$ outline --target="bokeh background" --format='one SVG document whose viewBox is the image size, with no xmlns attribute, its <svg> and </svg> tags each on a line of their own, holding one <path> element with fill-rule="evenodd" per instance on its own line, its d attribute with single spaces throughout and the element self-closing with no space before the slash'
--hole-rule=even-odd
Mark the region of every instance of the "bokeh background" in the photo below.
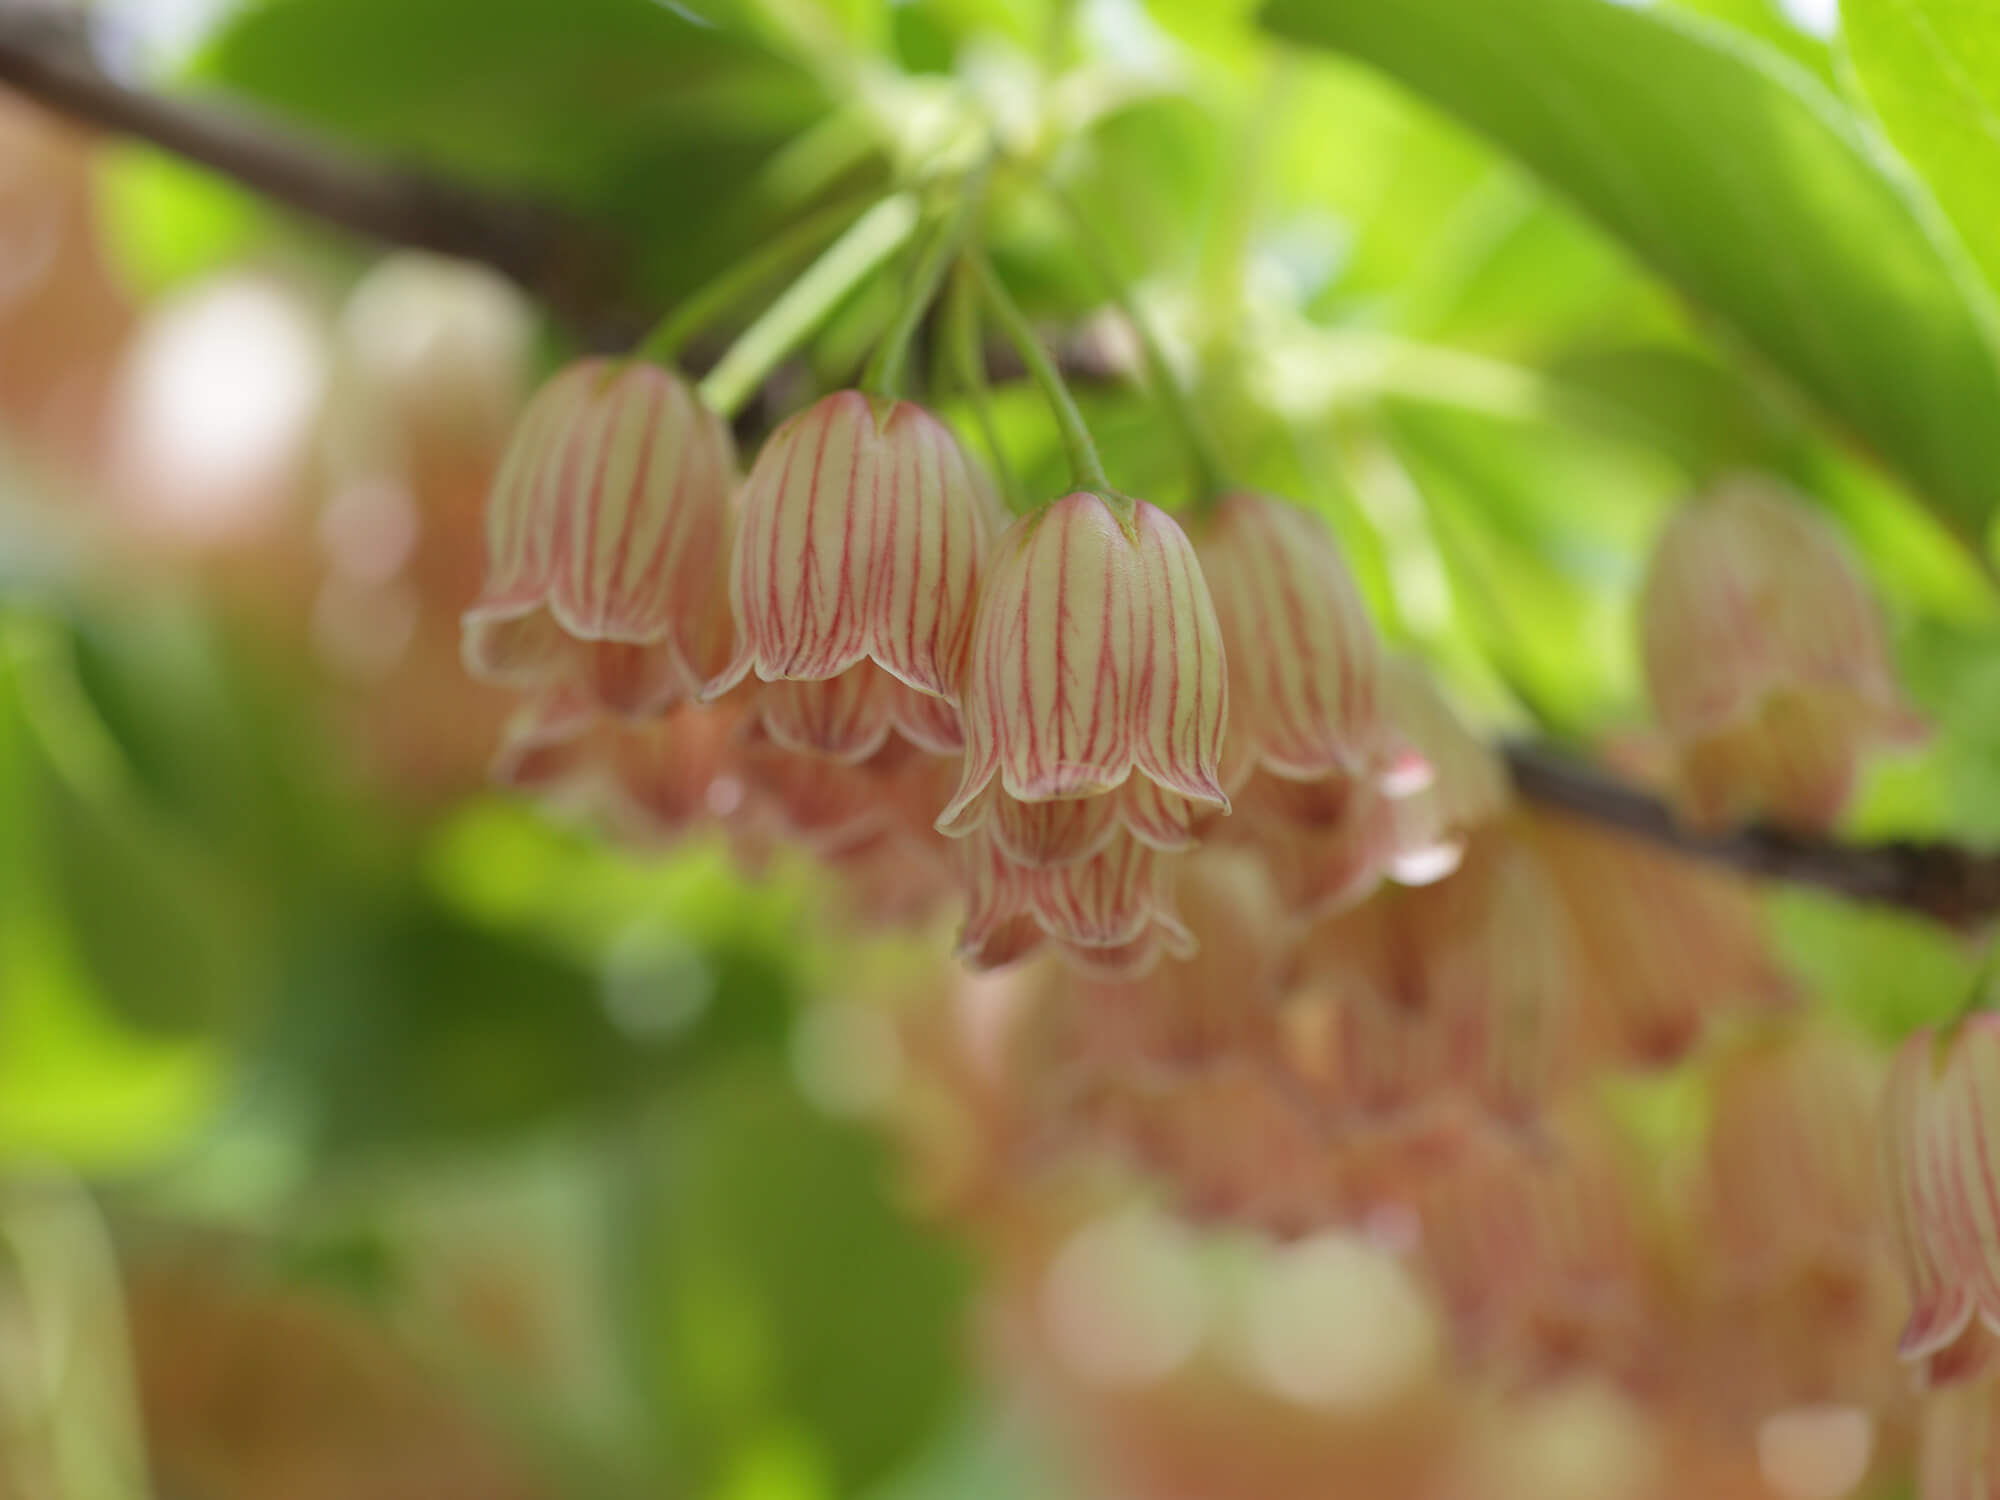
<svg viewBox="0 0 2000 1500">
<path fill-rule="evenodd" d="M 1799 261 L 1800 324 L 1882 403 L 1913 378 L 1812 235 L 1876 246 L 1872 204 L 1829 195 L 1805 225 L 1674 195 L 1674 154 L 1714 151 L 1814 202 L 1817 144 L 1722 110 L 1704 137 L 1603 143 L 1630 165 L 1670 254 L 1636 254 L 1503 154 L 1360 62 L 1280 49 L 1233 0 L 796 0 L 104 0 L 92 12 L 115 73 L 568 213 L 620 248 L 595 328 L 555 318 L 495 273 L 334 233 L 160 152 L 74 128 L 0 85 L 0 1495 L 19 1500 L 676 1496 L 705 1500 L 1034 1500 L 1335 1494 L 1591 1497 L 1642 1494 L 1672 1442 L 1628 1395 L 1588 1381 L 1508 1402 L 1451 1383 L 1438 1311 L 1395 1258 L 1393 1226 L 1285 1247 L 1182 1226 L 1115 1162 L 1025 1179 L 1002 1163 L 1013 1107 L 925 1030 L 923 1007 L 957 988 L 945 925 L 858 939 L 825 875 L 782 853 L 747 870 L 718 838 L 642 856 L 486 788 L 507 701 L 460 670 L 457 616 L 479 587 L 481 499 L 514 412 L 540 375 L 581 341 L 634 331 L 791 218 L 880 184 L 924 144 L 950 78 L 1057 164 L 1179 356 L 1234 372 L 1220 420 L 1245 468 L 1335 526 L 1390 637 L 1425 654 L 1486 726 L 1596 744 L 1643 721 L 1630 609 L 1647 544 L 1680 496 L 1732 468 L 1777 471 L 1825 506 L 1864 553 L 1934 740 L 1873 776 L 1852 833 L 2000 838 L 2000 622 L 1975 463 L 1938 457 L 1909 489 L 1847 441 L 1703 303 L 1705 255 Z M 1883 1043 L 1960 1005 L 1979 954 L 1923 922 L 1785 890 L 1768 897 L 1783 960 L 1830 1017 Z M 1171 442 L 1129 381 L 1130 338 L 1046 204 L 996 204 L 996 252 L 1068 353 L 1112 473 L 1134 492 L 1172 494 Z M 1825 100 L 1851 100 L 1832 4 L 1662 0 Z M 855 298 L 746 420 L 746 432 L 849 373 L 894 309 L 881 285 Z M 1774 1435 L 1679 1494 L 1833 1495 L 1811 1466 L 1842 1434 Z M 1000 440 L 1031 488 L 1060 479 L 1060 454 L 1033 395 L 1001 374 Z M 1697 1136 L 1699 1069 L 1630 1085 L 1622 1108 L 1655 1134 Z M 1586 71 L 1609 62 L 1550 49 L 1492 66 Z"/>
</svg>

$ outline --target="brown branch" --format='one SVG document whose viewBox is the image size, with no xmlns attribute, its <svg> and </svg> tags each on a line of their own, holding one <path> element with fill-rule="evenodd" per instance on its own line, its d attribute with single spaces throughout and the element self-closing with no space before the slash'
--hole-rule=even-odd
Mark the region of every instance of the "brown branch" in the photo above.
<svg viewBox="0 0 2000 1500">
<path fill-rule="evenodd" d="M 545 206 L 490 194 L 424 172 L 372 163 L 263 119 L 218 106 L 168 97 L 132 87 L 105 71 L 89 14 L 76 6 L 43 0 L 0 0 L 0 83 L 81 124 L 144 141 L 210 169 L 291 208 L 364 237 L 484 263 L 520 284 L 587 343 L 598 345 L 629 339 L 640 324 L 624 299 L 629 285 L 618 244 Z"/>
<path fill-rule="evenodd" d="M 1616 829 L 1688 856 L 1721 864 L 1753 876 L 1813 886 L 1856 901 L 1899 908 L 1960 929 L 1978 928 L 2000 916 L 2000 854 L 1973 851 L 1950 843 L 1905 841 L 1851 844 L 1763 825 L 1710 835 L 1684 827 L 1665 803 L 1620 781 L 1595 766 L 1542 745 L 1516 742 L 1505 749 L 1517 788 L 1528 800 Z"/>
</svg>

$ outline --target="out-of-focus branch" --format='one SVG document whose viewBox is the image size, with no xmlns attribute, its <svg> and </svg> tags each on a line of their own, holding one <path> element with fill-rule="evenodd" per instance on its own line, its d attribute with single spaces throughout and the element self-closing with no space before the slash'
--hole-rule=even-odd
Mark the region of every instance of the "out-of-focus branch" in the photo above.
<svg viewBox="0 0 2000 1500">
<path fill-rule="evenodd" d="M 1817 887 L 1855 901 L 1899 908 L 1960 929 L 1977 928 L 2000 918 L 2000 854 L 1973 851 L 1950 843 L 1902 841 L 1855 844 L 1760 825 L 1718 834 L 1704 834 L 1684 827 L 1665 803 L 1589 764 L 1537 743 L 1513 743 L 1505 751 L 1518 790 L 1529 801 L 1583 818 L 1688 856 L 1718 863 L 1757 877 Z"/>
<path fill-rule="evenodd" d="M 630 288 L 617 243 L 542 205 L 487 193 L 427 173 L 371 162 L 272 122 L 221 106 L 157 94 L 121 82 L 105 68 L 90 13 L 76 6 L 43 0 L 0 0 L 0 84 L 82 124 L 143 141 L 208 168 L 290 208 L 372 239 L 482 262 L 516 281 L 589 344 L 628 340 L 643 324 L 626 300 Z"/>
</svg>

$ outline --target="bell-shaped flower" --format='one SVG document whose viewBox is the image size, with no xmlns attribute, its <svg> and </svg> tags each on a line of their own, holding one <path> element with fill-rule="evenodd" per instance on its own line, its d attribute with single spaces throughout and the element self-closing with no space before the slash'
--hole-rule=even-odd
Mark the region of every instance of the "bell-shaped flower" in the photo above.
<svg viewBox="0 0 2000 1500">
<path fill-rule="evenodd" d="M 1040 869 L 1025 868 L 1010 861 L 983 831 L 963 841 L 967 912 L 959 943 L 959 955 L 977 971 L 1017 961 L 1050 942 L 1079 970 L 1108 979 L 1140 978 L 1163 956 L 1188 957 L 1194 950 L 1194 940 L 1175 909 L 1170 870 L 1155 850 L 1122 833 L 1090 858 Z"/>
<path fill-rule="evenodd" d="M 1383 676 L 1383 690 L 1398 752 L 1384 776 L 1384 792 L 1392 800 L 1397 828 L 1395 849 L 1387 873 L 1401 883 L 1421 886 L 1454 870 L 1467 839 L 1502 815 L 1511 803 L 1512 791 L 1506 766 L 1491 744 L 1471 731 L 1419 658 L 1400 654 L 1386 660 Z"/>
<path fill-rule="evenodd" d="M 1794 1000 L 1794 988 L 1773 956 L 1754 891 L 1743 878 L 1568 815 L 1538 808 L 1517 813 L 1506 824 L 1507 835 L 1531 847 L 1559 892 L 1573 940 L 1576 981 L 1587 1005 L 1585 1020 L 1596 1054 L 1648 1066 L 1666 1065 L 1687 1054 L 1717 1017 L 1778 1011 Z"/>
<path fill-rule="evenodd" d="M 1302 1111 L 1260 1071 L 1235 1067 L 1161 1077 L 1141 1070 L 1088 1066 L 1048 1077 L 1037 1100 L 1050 1153 L 1094 1163 L 1109 1155 L 1140 1171 L 1166 1191 L 1178 1213 L 1197 1224 L 1252 1229 L 1285 1241 L 1333 1227 L 1357 1224 L 1363 1217 L 1349 1197 L 1342 1161 Z"/>
<path fill-rule="evenodd" d="M 1609 1122 L 1578 1108 L 1552 1118 L 1544 1148 L 1530 1152 L 1503 1138 L 1474 1136 L 1450 1163 L 1417 1179 L 1416 1207 L 1422 1228 L 1422 1259 L 1438 1287 L 1457 1334 L 1467 1351 L 1512 1381 L 1535 1381 L 1586 1371 L 1656 1381 L 1669 1334 L 1656 1262 L 1643 1236 L 1631 1173 Z"/>
<path fill-rule="evenodd" d="M 744 485 L 740 531 L 730 575 L 730 600 L 737 633 L 736 655 L 708 687 L 711 695 L 726 690 L 750 673 L 781 687 L 762 696 L 766 726 L 781 743 L 840 759 L 865 759 L 895 727 L 924 748 L 954 754 L 960 744 L 955 708 L 996 503 L 983 477 L 944 424 L 921 407 L 844 390 L 826 397 L 784 423 L 762 448 Z"/>
<path fill-rule="evenodd" d="M 1896 682 L 1878 609 L 1862 573 L 1835 531 L 1797 498 L 1769 480 L 1738 477 L 1684 508 L 1668 524 L 1653 553 L 1640 604 L 1644 666 L 1655 709 L 1674 746 L 1688 813 L 1711 827 L 1763 816 L 1799 827 L 1824 828 L 1838 816 L 1851 796 L 1863 755 L 1880 745 L 1912 742 L 1925 733 Z"/>
<path fill-rule="evenodd" d="M 754 724 L 742 737 L 733 759 L 749 798 L 772 823 L 775 832 L 824 858 L 833 859 L 859 847 L 889 840 L 901 846 L 933 845 L 938 860 L 945 860 L 946 846 L 930 826 L 935 810 L 949 790 L 954 773 L 951 765 L 900 740 L 889 740 L 867 760 L 850 764 L 809 759 L 793 753 Z M 948 873 L 941 879 L 947 889 L 953 881 Z"/>
<path fill-rule="evenodd" d="M 1193 548 L 1170 516 L 1143 501 L 1119 505 L 1093 492 L 1075 492 L 1014 523 L 998 541 L 976 616 L 964 687 L 965 760 L 959 790 L 937 822 L 941 831 L 960 837 L 985 822 L 998 794 L 1026 804 L 1101 797 L 1140 777 L 1174 798 L 1227 810 L 1219 763 L 1228 710 L 1227 674 L 1219 625 Z M 1145 804 L 1129 798 L 1119 810 L 1129 832 L 1131 811 Z"/>
<path fill-rule="evenodd" d="M 487 511 L 488 567 L 483 593 L 464 617 L 464 657 L 474 676 L 537 692 L 567 679 L 581 683 L 601 707 L 633 718 L 652 715 L 694 694 L 727 655 L 729 635 L 723 568 L 731 529 L 732 447 L 726 427 L 677 375 L 655 364 L 585 359 L 570 366 L 545 385 L 525 410 L 493 484 Z"/>
<path fill-rule="evenodd" d="M 904 740 L 936 756 L 955 756 L 962 746 L 957 712 L 946 699 L 923 693 L 865 663 L 832 678 L 809 681 L 783 680 L 759 685 L 755 695 L 757 713 L 769 738 L 796 754 L 845 763 L 864 761 L 880 751 L 895 732 Z"/>
<path fill-rule="evenodd" d="M 1203 835 L 1254 848 L 1268 860 L 1288 908 L 1311 921 L 1333 916 L 1368 896 L 1386 878 L 1414 886 L 1439 880 L 1457 868 L 1469 837 L 1504 813 L 1512 795 L 1506 769 L 1493 749 L 1468 729 L 1418 660 L 1396 654 L 1382 659 L 1376 674 L 1378 721 L 1364 773 L 1303 780 L 1256 774 L 1244 785 L 1229 822 L 1201 827 Z"/>
<path fill-rule="evenodd" d="M 1379 769 L 1386 738 L 1380 687 L 1381 648 L 1357 586 L 1328 529 L 1299 507 L 1257 493 L 1226 494 L 1193 528 L 1196 549 L 1212 598 L 1230 671 L 1230 719 L 1224 782 L 1232 792 L 1256 769 L 1293 781 L 1312 781 L 1331 776 L 1372 777 Z"/>
<path fill-rule="evenodd" d="M 1931 1383 L 1945 1383 L 1991 1369 L 2000 1322 L 2000 1112 L 2000 1015 L 1982 1010 L 1945 1029 L 1923 1028 L 1905 1041 L 1893 1060 L 1883 1103 L 1884 1166 L 1901 1263 L 1913 1306 L 1897 1350 L 1906 1361 L 1923 1362 Z"/>
<path fill-rule="evenodd" d="M 1690 1385 L 1705 1407 L 1731 1423 L 1757 1422 L 1772 1412 L 1808 1404 L 1856 1405 L 1883 1414 L 1901 1402 L 1908 1381 L 1886 1358 L 1905 1310 L 1879 1168 L 1878 1111 L 1882 1070 L 1877 1052 L 1830 1024 L 1787 1021 L 1747 1028 L 1714 1054 L 1707 1072 L 1707 1132 L 1690 1176 L 1690 1227 L 1705 1253 L 1688 1265 Z"/>
<path fill-rule="evenodd" d="M 729 767 L 742 725 L 740 707 L 702 708 L 687 702 L 654 719 L 637 722 L 602 716 L 577 684 L 565 683 L 525 705 L 508 727 L 492 770 L 496 782 L 602 824 L 606 831 L 636 845 L 658 846 L 731 814 L 741 798 L 732 787 Z"/>
<path fill-rule="evenodd" d="M 1315 928 L 1300 953 L 1298 983 L 1286 1001 L 1287 1069 L 1330 1130 L 1387 1132 L 1415 1138 L 1444 1135 L 1466 1120 L 1521 1128 L 1578 1075 L 1587 1057 L 1560 896 L 1534 858 L 1508 840 L 1490 834 L 1473 842 L 1461 867 L 1447 879 L 1415 889 L 1385 888 L 1367 902 Z"/>
<path fill-rule="evenodd" d="M 1047 982 L 1050 1040 L 1070 1066 L 1087 1065 L 1167 1077 L 1225 1068 L 1268 1068 L 1275 1049 L 1276 1001 L 1296 945 L 1296 928 L 1273 897 L 1269 875 L 1248 851 L 1207 848 L 1180 863 L 1175 893 L 1176 911 L 1198 946 L 1186 961 L 1163 965 L 1138 980 L 1096 980 L 1074 972 L 1055 973 Z"/>
</svg>

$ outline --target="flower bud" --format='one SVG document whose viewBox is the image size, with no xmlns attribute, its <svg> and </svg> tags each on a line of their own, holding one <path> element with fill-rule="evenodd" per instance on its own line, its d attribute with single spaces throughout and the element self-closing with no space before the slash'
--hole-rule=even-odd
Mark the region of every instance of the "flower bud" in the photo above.
<svg viewBox="0 0 2000 1500">
<path fill-rule="evenodd" d="M 464 655 L 475 677 L 535 689 L 567 678 L 581 682 L 603 707 L 631 717 L 645 717 L 694 694 L 728 648 L 728 621 L 722 598 L 722 561 L 730 530 L 731 445 L 727 430 L 677 375 L 656 365 L 585 359 L 545 384 L 521 418 L 487 502 L 488 570 L 482 596 L 465 615 Z"/>
<path fill-rule="evenodd" d="M 1171 517 L 1141 501 L 1126 516 L 1100 495 L 1078 491 L 1017 522 L 1000 538 L 975 621 L 963 703 L 966 755 L 958 793 L 937 821 L 941 831 L 960 836 L 983 822 L 991 803 L 980 796 L 996 778 L 1003 794 L 1025 803 L 1100 796 L 1121 787 L 1135 771 L 1176 796 L 1227 809 L 1218 766 L 1229 699 L 1220 630 L 1193 549 Z"/>
<path fill-rule="evenodd" d="M 842 690 L 851 710 L 865 710 L 866 734 L 885 734 L 892 725 L 926 748 L 954 754 L 958 747 L 956 701 L 987 546 L 992 499 L 977 469 L 946 427 L 926 410 L 908 402 L 879 403 L 854 390 L 828 396 L 782 425 L 761 450 L 745 484 L 741 532 L 730 577 L 730 599 L 738 636 L 736 656 L 710 686 L 711 694 L 725 690 L 754 669 L 760 680 L 806 684 L 859 679 Z M 851 714 L 823 718 L 788 711 L 788 703 L 815 695 L 801 689 L 767 698 L 766 723 L 781 740 L 793 735 L 801 748 L 842 758 L 855 756 L 857 741 Z M 903 698 L 940 700 L 928 707 L 897 702 Z"/>
<path fill-rule="evenodd" d="M 1853 789 L 1862 755 L 1879 744 L 1909 742 L 1924 734 L 1896 684 L 1880 616 L 1865 579 L 1835 532 L 1803 503 L 1772 482 L 1738 478 L 1685 508 L 1668 525 L 1653 554 L 1641 601 L 1642 645 L 1647 679 L 1657 712 L 1676 749 L 1688 812 L 1702 824 L 1722 825 L 1762 815 L 1806 829 L 1825 827 L 1841 813 Z"/>
</svg>

